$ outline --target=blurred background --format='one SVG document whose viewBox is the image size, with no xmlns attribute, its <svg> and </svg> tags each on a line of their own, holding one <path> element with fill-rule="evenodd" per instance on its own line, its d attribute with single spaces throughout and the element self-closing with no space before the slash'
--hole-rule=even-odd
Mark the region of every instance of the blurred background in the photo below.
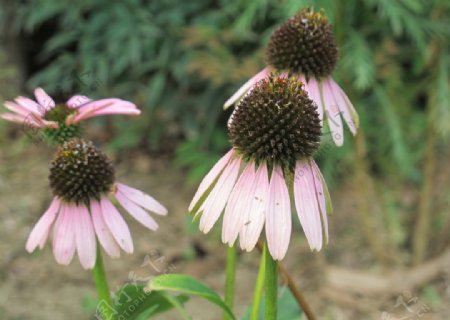
<svg viewBox="0 0 450 320">
<path fill-rule="evenodd" d="M 323 8 L 332 25 L 340 50 L 340 60 L 333 76 L 349 96 L 360 116 L 361 128 L 356 138 L 347 133 L 344 146 L 338 149 L 326 135 L 316 158 L 329 186 L 334 206 L 329 244 L 321 253 L 311 253 L 296 218 L 290 248 L 284 262 L 320 319 L 447 319 L 450 315 L 450 149 L 450 50 L 450 2 L 445 0 L 356 0 L 336 1 L 278 0 L 106 1 L 0 0 L 0 102 L 22 95 L 31 96 L 33 88 L 41 86 L 58 101 L 64 101 L 77 92 L 94 98 L 117 97 L 134 101 L 144 112 L 138 118 L 110 117 L 88 121 L 84 134 L 103 148 L 116 163 L 118 179 L 149 193 L 168 206 L 170 215 L 167 219 L 159 219 L 160 231 L 151 234 L 130 220 L 136 244 L 136 254 L 117 260 L 107 260 L 109 275 L 114 287 L 131 280 L 140 281 L 166 270 L 196 276 L 218 291 L 223 292 L 225 257 L 218 227 L 210 236 L 201 235 L 187 214 L 187 206 L 201 178 L 229 147 L 226 124 L 231 110 L 223 111 L 222 104 L 243 82 L 265 66 L 264 49 L 271 33 L 278 25 L 304 7 Z M 24 244 L 31 228 L 51 201 L 46 174 L 54 151 L 20 126 L 0 121 L 0 319 L 88 319 L 96 295 L 89 275 L 75 261 L 67 268 L 54 263 L 48 246 L 43 252 L 29 255 L 24 251 Z M 250 302 L 260 255 L 256 252 L 240 254 L 237 281 L 236 313 L 240 316 Z M 220 312 L 207 302 L 194 300 L 187 304 L 194 319 L 219 319 Z M 152 268 L 142 262 L 156 256 Z M 176 314 L 165 315 L 161 319 L 179 319 Z"/>
</svg>

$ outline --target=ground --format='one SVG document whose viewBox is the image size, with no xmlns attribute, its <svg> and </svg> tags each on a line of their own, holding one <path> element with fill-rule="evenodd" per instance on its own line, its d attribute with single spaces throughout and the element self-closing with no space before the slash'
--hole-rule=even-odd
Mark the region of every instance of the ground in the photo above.
<svg viewBox="0 0 450 320">
<path fill-rule="evenodd" d="M 330 219 L 331 231 L 329 245 L 319 253 L 310 253 L 298 223 L 294 224 L 294 231 L 287 257 L 283 262 L 320 319 L 421 319 L 448 319 L 450 302 L 450 254 L 435 263 L 433 270 L 412 270 L 395 266 L 379 267 L 358 232 L 359 226 L 356 217 L 356 206 L 351 183 L 346 185 L 333 192 L 334 216 Z M 9 320 L 90 319 L 91 315 L 83 305 L 96 296 L 90 272 L 82 270 L 76 258 L 68 267 L 58 265 L 54 260 L 48 244 L 43 251 L 29 255 L 23 247 L 32 227 L 51 201 L 47 178 L 51 152 L 45 145 L 31 144 L 24 138 L 0 149 L 0 201 L 1 205 L 0 238 L 0 318 Z M 219 292 L 223 292 L 225 255 L 225 248 L 220 242 L 220 233 L 217 227 L 211 234 L 203 235 L 188 223 L 187 208 L 196 186 L 184 183 L 185 172 L 172 166 L 169 158 L 153 158 L 140 154 L 133 154 L 127 159 L 117 159 L 117 180 L 143 190 L 162 202 L 169 210 L 168 217 L 157 217 L 160 227 L 157 232 L 150 232 L 127 216 L 135 244 L 135 253 L 114 260 L 105 258 L 112 289 L 135 279 L 141 281 L 165 271 L 188 274 L 202 280 Z M 242 315 L 246 306 L 250 303 L 259 261 L 259 252 L 240 253 L 237 274 L 236 315 Z M 195 298 L 188 303 L 188 309 L 194 320 L 212 320 L 221 318 L 219 310 L 209 302 Z M 172 312 L 158 319 L 180 319 L 179 314 Z M 425 271 L 429 271 L 422 282 L 412 285 Z"/>
</svg>

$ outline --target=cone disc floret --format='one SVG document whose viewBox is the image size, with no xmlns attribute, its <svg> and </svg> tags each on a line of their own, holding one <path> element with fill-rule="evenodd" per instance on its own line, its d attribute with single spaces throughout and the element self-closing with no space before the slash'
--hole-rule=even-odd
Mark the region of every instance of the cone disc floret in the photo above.
<svg viewBox="0 0 450 320">
<path fill-rule="evenodd" d="M 304 9 L 276 29 L 270 38 L 266 53 L 268 63 L 279 70 L 286 70 L 293 73 L 302 73 L 309 77 L 323 78 L 330 75 L 335 67 L 338 56 L 338 52 L 333 33 L 327 18 L 320 13 L 308 9 Z"/>
<path fill-rule="evenodd" d="M 294 78 L 271 77 L 257 83 L 251 92 L 242 99 L 234 111 L 229 127 L 229 137 L 235 149 L 248 159 L 252 159 L 258 162 L 266 161 L 272 165 L 278 164 L 284 167 L 294 168 L 296 160 L 311 156 L 318 148 L 320 143 L 321 127 L 315 103 L 309 99 L 307 94 L 302 88 L 302 83 Z"/>
<path fill-rule="evenodd" d="M 54 194 L 67 202 L 76 203 L 82 203 L 89 205 L 91 200 L 99 200 L 102 195 L 112 190 L 114 182 L 114 169 L 110 161 L 103 152 L 94 146 L 92 142 L 77 138 L 73 138 L 60 146 L 52 163 L 50 169 L 50 186 Z"/>
</svg>

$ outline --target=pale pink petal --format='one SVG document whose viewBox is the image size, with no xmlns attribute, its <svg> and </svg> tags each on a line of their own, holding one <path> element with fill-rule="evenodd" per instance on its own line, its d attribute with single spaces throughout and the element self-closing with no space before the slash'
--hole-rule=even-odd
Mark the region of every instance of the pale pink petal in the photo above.
<svg viewBox="0 0 450 320">
<path fill-rule="evenodd" d="M 78 108 L 86 104 L 87 103 L 92 101 L 92 99 L 82 95 L 76 95 L 72 97 L 66 102 L 66 105 L 70 108 L 74 108 L 72 109 Z"/>
<path fill-rule="evenodd" d="M 334 99 L 333 94 L 330 90 L 326 82 L 320 82 L 319 85 L 321 95 L 324 101 L 324 109 L 328 120 L 328 124 L 332 135 L 333 140 L 337 146 L 342 146 L 344 141 L 343 125 L 342 122 L 339 109 Z"/>
<path fill-rule="evenodd" d="M 199 210 L 202 214 L 199 227 L 201 231 L 205 233 L 209 232 L 218 219 L 224 208 L 238 176 L 241 161 L 240 157 L 236 157 L 226 166 L 213 189 Z"/>
<path fill-rule="evenodd" d="M 245 217 L 249 210 L 252 202 L 251 196 L 254 192 L 256 188 L 254 181 L 256 176 L 255 173 L 255 163 L 253 162 L 248 163 L 233 188 L 226 206 L 224 214 L 222 230 L 222 242 L 227 243 L 231 246 L 233 245 L 238 235 L 240 230 L 245 222 Z"/>
<path fill-rule="evenodd" d="M 90 102 L 82 106 L 77 109 L 78 114 L 66 120 L 67 124 L 73 124 L 86 119 L 97 116 L 109 114 L 116 114 L 139 115 L 141 111 L 137 109 L 136 105 L 128 101 L 123 100 L 115 98 L 109 98 L 107 99 L 103 99 Z"/>
<path fill-rule="evenodd" d="M 42 116 L 47 111 L 45 108 L 34 101 L 30 99 L 25 97 L 20 96 L 15 99 L 15 101 L 16 103 L 23 107 L 27 109 L 32 113 L 38 114 Z"/>
<path fill-rule="evenodd" d="M 143 209 L 139 206 L 130 200 L 119 191 L 115 193 L 115 197 L 125 210 L 139 222 L 143 225 L 149 229 L 154 231 L 158 229 L 158 225 L 154 219 Z"/>
<path fill-rule="evenodd" d="M 26 116 L 20 114 L 4 113 L 0 115 L 0 117 L 8 121 L 25 125 L 30 127 L 41 128 L 45 127 L 52 128 L 58 128 L 59 126 L 58 122 L 44 120 L 35 114 L 30 113 Z"/>
<path fill-rule="evenodd" d="M 39 248 L 41 251 L 44 247 L 46 243 L 51 230 L 52 229 L 48 229 L 42 237 L 40 242 L 39 243 Z"/>
<path fill-rule="evenodd" d="M 323 103 L 321 97 L 318 83 L 315 78 L 310 78 L 305 87 L 307 87 L 308 94 L 311 100 L 312 100 L 316 103 L 317 107 L 317 112 L 318 112 L 321 125 L 322 127 L 323 122 L 323 118 L 324 110 Z"/>
<path fill-rule="evenodd" d="M 316 193 L 322 218 L 322 222 L 324 226 L 324 230 L 326 238 L 326 242 L 328 243 L 329 236 L 328 225 L 328 221 L 326 201 L 326 192 L 328 192 L 326 189 L 326 185 L 324 185 L 323 177 L 322 176 L 320 170 L 314 160 L 310 159 L 310 164 L 313 174 Z"/>
<path fill-rule="evenodd" d="M 230 159 L 233 154 L 233 150 L 231 150 L 223 156 L 213 167 L 204 178 L 200 184 L 198 189 L 193 198 L 189 206 L 188 211 L 195 214 L 199 210 L 192 212 L 197 203 L 217 178 L 224 168 L 228 163 Z"/>
<path fill-rule="evenodd" d="M 105 250 L 108 255 L 114 258 L 120 257 L 120 249 L 117 243 L 111 233 L 104 220 L 100 205 L 97 201 L 91 201 L 91 213 L 94 226 L 95 232 L 100 243 Z"/>
<path fill-rule="evenodd" d="M 80 262 L 84 269 L 91 269 L 94 267 L 96 260 L 96 239 L 94 231 L 93 224 L 91 217 L 87 208 L 83 205 L 79 205 L 73 208 L 74 215 L 75 235 L 77 250 Z"/>
<path fill-rule="evenodd" d="M 53 99 L 41 88 L 36 88 L 34 92 L 36 99 L 38 102 L 40 106 L 45 107 L 43 108 L 47 111 L 50 110 L 55 107 L 55 103 Z"/>
<path fill-rule="evenodd" d="M 45 126 L 42 124 L 37 122 L 34 118 L 25 116 L 20 114 L 6 113 L 4 113 L 0 115 L 1 119 L 2 118 L 5 120 L 12 122 L 26 125 L 31 127 L 35 127 L 39 128 Z"/>
<path fill-rule="evenodd" d="M 291 234 L 291 212 L 289 194 L 284 178 L 282 169 L 278 166 L 274 166 L 270 180 L 269 189 L 269 195 L 266 212 L 266 235 L 269 251 L 272 257 L 276 260 L 282 260 L 287 252 Z"/>
<path fill-rule="evenodd" d="M 252 88 L 254 84 L 263 79 L 267 77 L 270 71 L 268 67 L 266 67 L 261 71 L 257 74 L 251 78 L 245 83 L 226 101 L 224 105 L 224 109 L 226 109 L 230 107 L 230 106 L 234 104 L 242 97 Z"/>
<path fill-rule="evenodd" d="M 74 214 L 72 206 L 68 204 L 62 204 L 58 217 L 55 223 L 53 237 L 53 251 L 55 258 L 57 262 L 64 265 L 68 265 L 71 261 L 75 252 L 76 246 L 75 242 L 74 225 Z"/>
<path fill-rule="evenodd" d="M 30 253 L 34 251 L 38 245 L 41 247 L 40 245 L 46 242 L 50 229 L 56 217 L 60 207 L 60 200 L 55 197 L 46 212 L 42 216 L 36 224 L 30 234 L 27 241 L 26 246 L 26 250 Z"/>
<path fill-rule="evenodd" d="M 330 77 L 326 81 L 328 82 L 329 90 L 332 91 L 335 100 L 337 105 L 338 105 L 344 119 L 353 135 L 355 135 L 358 127 L 359 127 L 359 117 L 350 101 L 347 96 L 335 81 Z"/>
<path fill-rule="evenodd" d="M 132 188 L 126 185 L 120 183 L 116 183 L 117 189 L 119 191 L 126 197 L 133 202 L 138 205 L 146 209 L 159 215 L 167 215 L 167 209 L 152 197 L 148 195 L 137 189 Z"/>
<path fill-rule="evenodd" d="M 23 107 L 16 103 L 11 101 L 6 101 L 4 104 L 5 107 L 11 111 L 18 114 L 26 117 L 27 116 L 31 113 L 28 109 Z M 40 117 L 40 114 L 39 115 Z"/>
<path fill-rule="evenodd" d="M 100 202 L 101 210 L 105 222 L 117 243 L 124 251 L 128 253 L 132 253 L 134 249 L 132 240 L 130 232 L 128 226 L 123 218 L 118 211 L 113 205 L 106 197 L 102 197 Z"/>
<path fill-rule="evenodd" d="M 244 224 L 240 231 L 240 245 L 243 250 L 250 251 L 254 248 L 260 236 L 264 224 L 267 206 L 268 205 L 269 183 L 267 165 L 263 163 L 259 165 L 259 167 L 256 172 L 256 177 L 254 181 L 256 188 L 253 194 L 249 195 L 251 201 L 251 205 L 244 218 Z"/>
<path fill-rule="evenodd" d="M 318 200 L 316 194 L 314 179 L 312 170 L 307 161 L 298 161 L 295 168 L 294 187 L 294 195 L 296 210 L 301 224 L 311 249 L 319 251 L 322 246 L 322 227 L 320 219 L 320 212 Z"/>
</svg>

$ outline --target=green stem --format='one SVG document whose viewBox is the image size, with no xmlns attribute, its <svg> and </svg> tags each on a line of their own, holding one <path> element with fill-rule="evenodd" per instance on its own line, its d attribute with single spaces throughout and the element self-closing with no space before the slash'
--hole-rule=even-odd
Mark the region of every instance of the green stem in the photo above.
<svg viewBox="0 0 450 320">
<path fill-rule="evenodd" d="M 265 271 L 265 259 L 266 253 L 267 252 L 263 251 L 262 255 L 256 284 L 254 294 L 252 307 L 251 312 L 250 320 L 258 320 L 259 318 L 259 314 L 262 295 L 263 287 L 264 289 Z"/>
<path fill-rule="evenodd" d="M 100 316 L 104 319 L 115 319 L 115 316 L 112 302 L 110 294 L 108 282 L 107 280 L 100 248 L 100 247 L 97 243 L 97 256 L 96 263 L 93 269 L 93 276 L 95 284 L 97 289 L 99 304 L 98 310 Z"/>
<path fill-rule="evenodd" d="M 278 273 L 277 266 L 277 262 L 273 259 L 268 250 L 268 246 L 266 241 L 264 248 L 265 256 L 265 267 L 266 271 L 265 278 L 266 296 L 265 303 L 265 320 L 277 320 L 277 277 Z"/>
<path fill-rule="evenodd" d="M 228 245 L 227 249 L 227 253 L 226 276 L 225 300 L 225 301 L 229 308 L 233 310 L 234 298 L 235 277 L 236 267 L 236 250 L 234 246 L 230 247 Z M 224 313 L 223 318 L 225 320 L 231 319 L 227 313 Z"/>
</svg>

